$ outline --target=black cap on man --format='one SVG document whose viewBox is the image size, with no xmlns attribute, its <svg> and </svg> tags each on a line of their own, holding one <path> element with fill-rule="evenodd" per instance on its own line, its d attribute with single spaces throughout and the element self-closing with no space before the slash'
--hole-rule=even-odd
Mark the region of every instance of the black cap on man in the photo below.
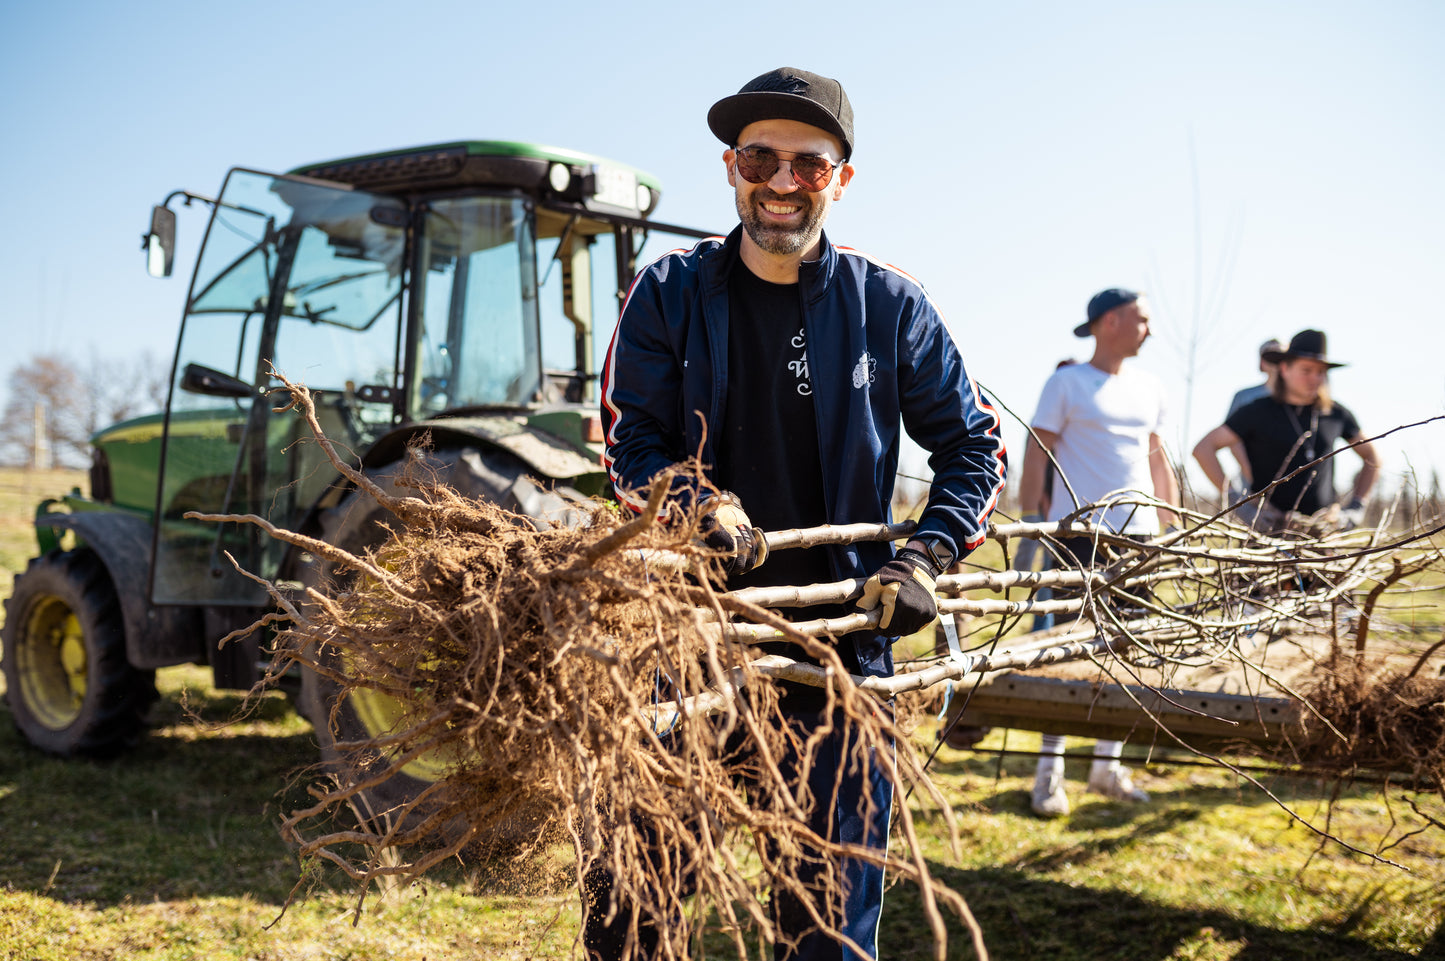
<svg viewBox="0 0 1445 961">
<path fill-rule="evenodd" d="M 793 67 L 780 67 L 752 79 L 735 94 L 718 101 L 709 111 L 707 119 L 711 131 L 729 147 L 737 146 L 737 137 L 748 124 L 765 119 L 782 119 L 799 121 L 823 129 L 839 139 L 845 161 L 852 156 L 854 141 L 854 123 L 851 105 L 839 81 Z"/>
</svg>

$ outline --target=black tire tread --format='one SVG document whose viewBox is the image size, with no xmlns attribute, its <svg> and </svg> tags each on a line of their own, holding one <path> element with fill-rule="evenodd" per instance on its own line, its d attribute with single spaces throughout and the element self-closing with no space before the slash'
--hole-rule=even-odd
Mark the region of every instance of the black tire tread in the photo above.
<svg viewBox="0 0 1445 961">
<path fill-rule="evenodd" d="M 157 696 L 153 671 L 137 670 L 128 663 L 123 616 L 117 594 L 107 569 L 92 549 L 80 548 L 66 551 L 56 550 L 31 560 L 25 572 L 16 578 L 10 598 L 5 601 L 6 616 L 4 629 L 6 696 L 14 722 L 26 740 L 44 752 L 58 756 L 108 758 L 134 747 L 144 729 L 146 712 Z M 87 692 L 78 717 L 70 726 L 57 732 L 40 725 L 24 700 L 11 653 L 34 600 L 48 596 L 61 598 L 75 612 L 84 630 L 87 656 Z"/>
</svg>

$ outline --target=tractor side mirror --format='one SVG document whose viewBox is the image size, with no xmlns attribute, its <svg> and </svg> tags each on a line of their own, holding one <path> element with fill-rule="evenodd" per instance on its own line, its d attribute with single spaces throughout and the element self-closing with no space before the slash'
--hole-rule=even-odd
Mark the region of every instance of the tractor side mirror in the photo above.
<svg viewBox="0 0 1445 961">
<path fill-rule="evenodd" d="M 153 206 L 150 231 L 143 237 L 143 248 L 146 252 L 148 273 L 154 277 L 168 277 L 172 273 L 175 249 L 176 213 L 164 205 Z"/>
</svg>

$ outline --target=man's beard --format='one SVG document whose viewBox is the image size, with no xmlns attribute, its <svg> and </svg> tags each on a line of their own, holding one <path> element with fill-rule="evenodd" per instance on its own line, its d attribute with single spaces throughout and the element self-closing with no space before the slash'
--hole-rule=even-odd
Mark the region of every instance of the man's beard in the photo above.
<svg viewBox="0 0 1445 961">
<path fill-rule="evenodd" d="M 788 255 L 806 252 L 818 239 L 827 210 L 826 205 L 819 203 L 815 197 L 803 191 L 783 197 L 768 190 L 757 190 L 746 196 L 739 194 L 736 198 L 736 207 L 743 226 L 757 247 L 770 254 Z M 765 222 L 758 210 L 763 202 L 795 203 L 802 206 L 803 222 L 794 228 Z"/>
</svg>

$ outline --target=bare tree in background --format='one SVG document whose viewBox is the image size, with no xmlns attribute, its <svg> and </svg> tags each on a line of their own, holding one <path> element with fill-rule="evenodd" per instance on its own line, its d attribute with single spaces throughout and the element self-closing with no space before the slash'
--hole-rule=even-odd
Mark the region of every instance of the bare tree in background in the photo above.
<svg viewBox="0 0 1445 961">
<path fill-rule="evenodd" d="M 36 443 L 36 405 L 42 407 L 45 435 L 57 466 L 86 467 L 90 460 L 89 436 L 107 425 L 163 409 L 170 369 L 150 351 L 127 359 L 93 356 L 84 366 L 58 353 L 38 354 L 11 370 L 8 381 L 8 395 L 0 422 L 0 463 L 25 466 L 34 462 Z"/>
<path fill-rule="evenodd" d="M 9 395 L 3 416 L 0 420 L 0 447 L 7 462 L 17 464 L 33 464 L 36 441 L 36 405 L 44 410 L 43 422 L 46 438 L 56 463 L 71 466 L 81 466 L 88 461 L 85 422 L 79 415 L 83 393 L 80 377 L 73 365 L 60 356 L 51 354 L 36 356 L 12 370 L 9 380 Z"/>
<path fill-rule="evenodd" d="M 87 423 L 87 436 L 109 425 L 148 413 L 164 410 L 169 373 L 168 362 L 163 362 L 151 352 L 147 351 L 127 359 L 92 355 L 84 374 L 84 388 L 88 395 L 86 407 Z"/>
<path fill-rule="evenodd" d="M 1442 490 L 1441 480 L 1438 470 L 1432 470 L 1429 488 L 1421 503 L 1421 514 L 1426 518 L 1439 518 L 1445 515 L 1445 494 Z"/>
</svg>

